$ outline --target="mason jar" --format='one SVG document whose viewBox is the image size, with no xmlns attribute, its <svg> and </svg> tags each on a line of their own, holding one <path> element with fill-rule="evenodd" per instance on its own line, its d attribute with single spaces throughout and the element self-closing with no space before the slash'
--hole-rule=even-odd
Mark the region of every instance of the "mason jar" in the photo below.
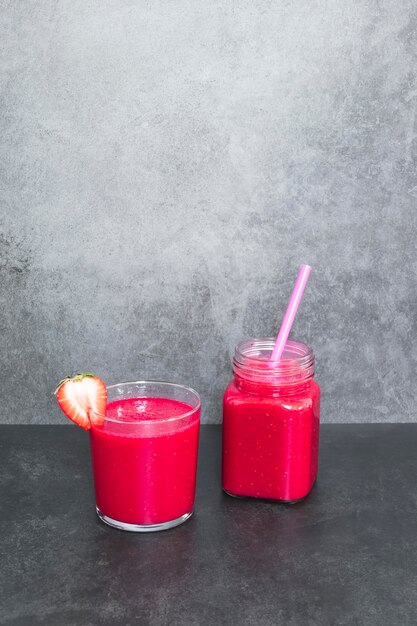
<svg viewBox="0 0 417 626">
<path fill-rule="evenodd" d="M 318 462 L 320 406 L 320 388 L 314 377 L 314 355 L 310 346 L 298 341 L 287 341 L 281 359 L 274 363 L 270 359 L 275 340 L 271 338 L 249 339 L 237 345 L 232 361 L 233 377 L 224 394 L 223 414 L 222 481 L 224 491 L 231 495 L 267 499 L 285 502 L 296 502 L 306 497 L 311 490 L 317 477 Z"/>
</svg>

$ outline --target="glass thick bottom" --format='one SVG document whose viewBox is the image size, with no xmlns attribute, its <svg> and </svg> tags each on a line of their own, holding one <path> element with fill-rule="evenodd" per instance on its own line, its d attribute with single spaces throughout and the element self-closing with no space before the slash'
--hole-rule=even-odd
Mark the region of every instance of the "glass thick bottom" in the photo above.
<svg viewBox="0 0 417 626">
<path fill-rule="evenodd" d="M 223 488 L 224 493 L 234 498 L 239 499 L 243 499 L 258 500 L 273 503 L 285 505 L 292 505 L 300 503 L 307 499 L 316 484 L 315 480 L 309 492 L 304 496 L 298 499 L 290 500 L 278 499 L 266 498 L 251 496 L 240 495 L 234 494 L 230 492 Z"/>
<path fill-rule="evenodd" d="M 156 524 L 148 524 L 144 525 L 134 524 L 119 521 L 111 518 L 102 513 L 98 507 L 96 507 L 97 514 L 101 521 L 110 526 L 117 529 L 132 532 L 154 532 L 168 530 L 182 524 L 192 516 L 193 510 L 173 520 Z"/>
</svg>

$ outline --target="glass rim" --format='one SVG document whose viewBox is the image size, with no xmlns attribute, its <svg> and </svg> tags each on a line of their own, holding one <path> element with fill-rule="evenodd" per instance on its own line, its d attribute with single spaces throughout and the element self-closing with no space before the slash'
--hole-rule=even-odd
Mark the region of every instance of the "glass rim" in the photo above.
<svg viewBox="0 0 417 626">
<path fill-rule="evenodd" d="M 242 341 L 236 345 L 234 358 L 241 363 L 248 359 L 256 364 L 263 365 L 262 369 L 265 369 L 265 365 L 268 361 L 267 359 L 251 354 L 252 350 L 259 353 L 261 346 L 266 351 L 270 349 L 271 353 L 275 343 L 275 338 L 269 337 L 265 338 L 253 338 Z M 278 367 L 284 363 L 292 362 L 296 362 L 297 366 L 301 366 L 309 363 L 314 356 L 312 348 L 302 341 L 287 339 L 286 346 L 294 348 L 302 349 L 303 353 L 295 351 L 292 357 L 276 361 L 271 369 Z"/>
<path fill-rule="evenodd" d="M 127 381 L 107 386 L 107 391 L 119 387 L 130 385 L 160 385 L 167 387 L 180 389 L 191 393 L 196 398 L 196 405 L 190 410 L 175 416 L 166 418 L 147 420 L 127 420 L 111 418 L 95 411 L 90 412 L 108 422 L 113 422 L 121 424 L 126 424 L 145 425 L 172 422 L 186 418 L 197 412 L 201 407 L 201 398 L 198 392 L 192 388 L 178 383 L 173 383 L 165 381 L 153 380 L 139 380 L 137 381 Z M 134 396 L 138 398 L 144 398 L 157 397 L 155 396 L 145 396 Z M 119 399 L 124 399 L 123 397 Z"/>
<path fill-rule="evenodd" d="M 234 376 L 247 382 L 266 384 L 280 389 L 292 386 L 297 387 L 314 377 L 314 368 L 315 358 L 312 348 L 303 342 L 295 340 L 286 340 L 287 357 L 278 361 L 269 361 L 275 342 L 275 338 L 252 338 L 241 342 L 236 346 L 234 355 L 232 359 L 232 365 Z"/>
</svg>

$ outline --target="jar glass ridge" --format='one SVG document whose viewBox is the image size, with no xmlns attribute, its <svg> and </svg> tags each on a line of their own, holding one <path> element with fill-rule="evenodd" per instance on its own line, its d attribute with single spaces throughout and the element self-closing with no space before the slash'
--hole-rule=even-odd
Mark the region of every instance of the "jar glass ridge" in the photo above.
<svg viewBox="0 0 417 626">
<path fill-rule="evenodd" d="M 309 382 L 314 376 L 314 366 L 315 362 L 313 350 L 306 344 L 298 341 L 287 341 L 282 358 L 276 362 L 270 360 L 275 341 L 272 337 L 245 340 L 236 346 L 232 362 L 233 373 L 237 387 L 249 393 L 268 393 L 274 395 L 286 395 L 300 392 L 302 388 L 308 387 Z"/>
</svg>

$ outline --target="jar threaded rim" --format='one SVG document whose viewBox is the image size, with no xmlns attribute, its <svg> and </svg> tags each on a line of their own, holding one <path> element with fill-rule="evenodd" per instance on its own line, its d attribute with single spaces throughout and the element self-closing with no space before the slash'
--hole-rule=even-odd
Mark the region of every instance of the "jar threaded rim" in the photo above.
<svg viewBox="0 0 417 626">
<path fill-rule="evenodd" d="M 236 347 L 232 362 L 234 375 L 247 380 L 277 386 L 285 385 L 285 386 L 298 384 L 306 381 L 314 376 L 314 352 L 307 344 L 299 341 L 287 340 L 282 358 L 277 362 L 271 362 L 270 358 L 275 342 L 275 338 L 257 338 L 240 342 Z"/>
</svg>

